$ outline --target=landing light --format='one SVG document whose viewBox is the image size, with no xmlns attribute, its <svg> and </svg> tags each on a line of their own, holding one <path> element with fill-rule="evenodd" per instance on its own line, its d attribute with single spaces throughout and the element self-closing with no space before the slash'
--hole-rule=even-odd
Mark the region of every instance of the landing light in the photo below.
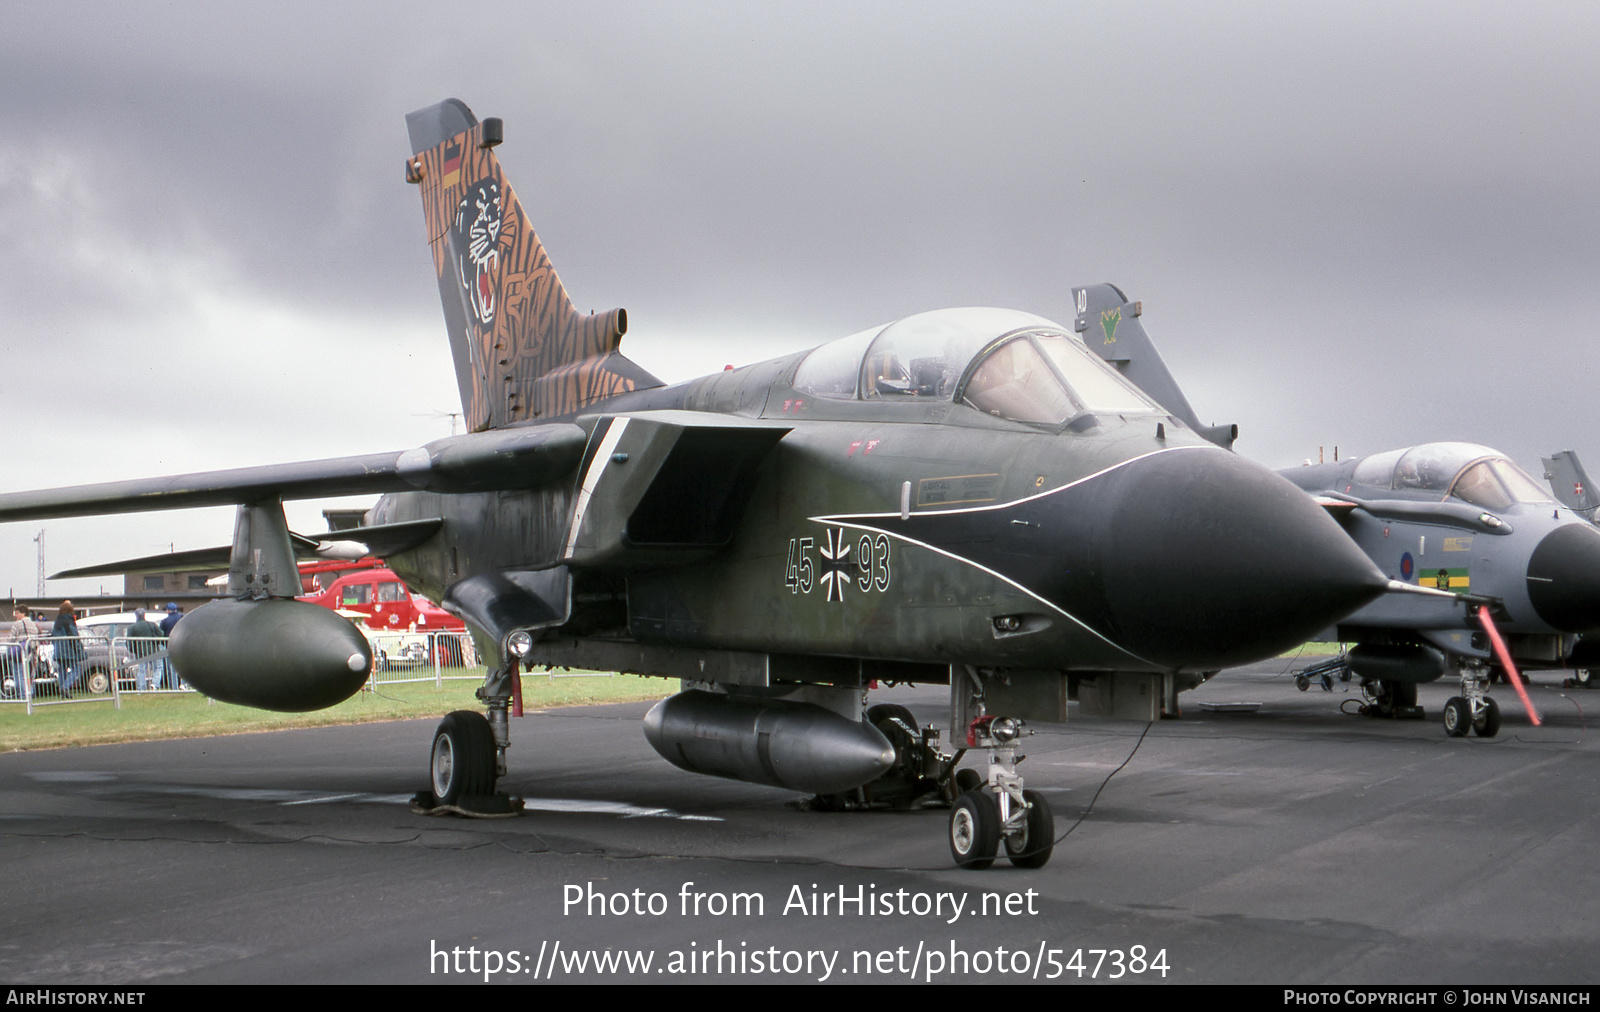
<svg viewBox="0 0 1600 1012">
<path fill-rule="evenodd" d="M 534 636 L 528 630 L 516 630 L 507 637 L 507 648 L 520 659 L 526 659 L 531 652 L 534 642 Z"/>
<path fill-rule="evenodd" d="M 1020 722 L 1013 718 L 1007 717 L 1000 717 L 991 722 L 990 733 L 995 740 L 1002 743 L 1015 740 L 1020 737 L 1022 726 Z"/>
</svg>

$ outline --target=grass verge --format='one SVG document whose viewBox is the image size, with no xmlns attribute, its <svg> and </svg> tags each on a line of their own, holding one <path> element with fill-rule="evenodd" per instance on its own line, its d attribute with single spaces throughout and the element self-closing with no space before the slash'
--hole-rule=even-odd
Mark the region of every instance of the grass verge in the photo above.
<svg viewBox="0 0 1600 1012">
<path fill-rule="evenodd" d="M 1303 657 L 1310 658 L 1321 656 L 1335 656 L 1345 651 L 1347 644 L 1332 642 L 1309 642 L 1286 652 L 1278 656 L 1285 658 Z"/>
<path fill-rule="evenodd" d="M 15 751 L 146 740 L 189 737 L 442 716 L 451 710 L 481 708 L 473 693 L 482 683 L 480 676 L 446 681 L 442 689 L 429 682 L 379 685 L 362 691 L 334 707 L 308 713 L 278 713 L 211 701 L 197 694 L 124 696 L 119 710 L 107 700 L 37 707 L 31 716 L 21 702 L 0 704 L 0 751 Z M 522 678 L 525 710 L 589 704 L 659 699 L 677 691 L 677 681 L 628 675 L 554 678 L 535 673 Z"/>
</svg>

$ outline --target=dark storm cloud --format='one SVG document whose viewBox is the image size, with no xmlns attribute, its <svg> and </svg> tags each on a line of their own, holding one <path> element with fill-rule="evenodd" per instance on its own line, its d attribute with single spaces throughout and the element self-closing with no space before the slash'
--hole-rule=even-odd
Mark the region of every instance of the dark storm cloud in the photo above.
<svg viewBox="0 0 1600 1012">
<path fill-rule="evenodd" d="M 396 178 L 404 144 L 392 140 L 385 151 L 361 141 L 370 128 L 359 90 L 350 101 L 329 101 L 332 76 L 315 72 L 315 59 L 298 59 L 283 30 L 263 39 L 260 27 L 219 17 L 140 13 L 139 5 L 73 9 L 76 16 L 37 14 L 40 22 L 8 36 L 0 81 L 11 100 L 0 114 L 15 172 L 46 175 L 54 162 L 63 164 L 86 190 L 60 211 L 65 218 L 92 212 L 96 232 L 130 238 L 153 255 L 202 258 L 213 283 L 249 286 L 342 305 L 356 299 L 378 304 L 401 295 L 399 248 L 415 238 L 415 223 L 395 213 L 409 192 L 372 186 L 380 166 L 386 182 Z M 48 271 L 47 253 L 62 254 L 75 237 L 46 230 L 33 232 L 31 247 L 15 257 Z M 135 298 L 137 293 L 118 293 L 115 279 L 78 278 L 69 273 L 62 279 L 75 303 L 92 303 L 97 280 L 108 299 Z M 49 298 L 37 283 L 22 285 L 13 274 L 12 289 Z"/>
</svg>

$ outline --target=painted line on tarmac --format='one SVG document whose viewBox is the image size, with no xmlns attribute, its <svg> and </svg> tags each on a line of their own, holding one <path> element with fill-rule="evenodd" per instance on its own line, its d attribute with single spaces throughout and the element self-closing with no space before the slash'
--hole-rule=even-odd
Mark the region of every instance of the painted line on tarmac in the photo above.
<svg viewBox="0 0 1600 1012">
<path fill-rule="evenodd" d="M 41 782 L 91 785 L 89 794 L 151 794 L 185 796 L 218 800 L 260 802 L 289 806 L 343 802 L 409 805 L 413 795 L 358 792 L 329 793 L 301 790 L 257 788 L 231 788 L 142 782 L 127 779 L 110 771 L 47 771 L 25 773 L 26 777 Z M 558 798 L 523 798 L 524 810 L 565 813 L 614 815 L 623 818 L 668 818 L 683 821 L 722 822 L 722 817 L 682 813 L 666 807 L 637 805 L 618 801 Z"/>
<path fill-rule="evenodd" d="M 663 817 L 687 821 L 708 821 L 717 822 L 726 821 L 720 817 L 685 814 L 668 808 L 638 806 L 623 802 L 580 799 L 525 798 L 523 800 L 525 810 L 557 812 L 619 815 L 624 818 Z"/>
</svg>

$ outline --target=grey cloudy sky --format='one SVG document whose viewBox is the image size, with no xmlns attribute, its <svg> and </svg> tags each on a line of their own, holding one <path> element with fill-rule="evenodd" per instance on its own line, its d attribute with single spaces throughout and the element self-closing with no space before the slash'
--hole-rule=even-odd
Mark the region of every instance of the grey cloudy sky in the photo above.
<svg viewBox="0 0 1600 1012">
<path fill-rule="evenodd" d="M 1240 452 L 1275 467 L 1296 464 L 1323 445 L 1352 455 L 1441 438 L 1495 444 L 1537 474 L 1539 455 L 1568 446 L 1600 464 L 1590 432 L 1600 230 L 1600 12 L 1582 4 L 1354 3 L 405 4 L 11 4 L 0 11 L 0 405 L 9 435 L 3 487 L 16 489 L 402 448 L 445 435 L 459 406 L 414 190 L 403 183 L 404 113 L 452 95 L 507 125 L 500 157 L 577 304 L 630 311 L 624 351 L 669 380 L 772 356 L 928 308 L 994 304 L 1069 319 L 1071 285 L 1111 280 L 1145 305 L 1144 322 L 1204 420 L 1241 424 Z M 230 510 L 0 526 L 0 587 L 32 592 L 36 531 L 46 527 L 50 570 L 229 540 Z M 319 530 L 318 503 L 290 507 L 291 527 Z M 89 593 L 100 583 L 52 582 L 51 593 Z"/>
</svg>

